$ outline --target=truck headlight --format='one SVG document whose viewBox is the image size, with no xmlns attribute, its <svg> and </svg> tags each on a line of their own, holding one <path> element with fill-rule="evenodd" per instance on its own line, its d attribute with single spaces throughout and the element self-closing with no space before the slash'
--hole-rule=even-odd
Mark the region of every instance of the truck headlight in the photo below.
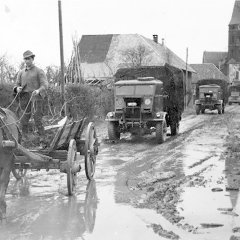
<svg viewBox="0 0 240 240">
<path fill-rule="evenodd" d="M 116 104 L 117 108 L 124 107 L 124 102 L 123 98 L 116 98 Z"/>
<path fill-rule="evenodd" d="M 151 99 L 148 98 L 144 100 L 144 104 L 146 105 L 150 105 L 151 103 Z"/>
<path fill-rule="evenodd" d="M 114 112 L 110 112 L 107 114 L 107 118 L 112 118 L 116 115 L 115 114 Z"/>
</svg>

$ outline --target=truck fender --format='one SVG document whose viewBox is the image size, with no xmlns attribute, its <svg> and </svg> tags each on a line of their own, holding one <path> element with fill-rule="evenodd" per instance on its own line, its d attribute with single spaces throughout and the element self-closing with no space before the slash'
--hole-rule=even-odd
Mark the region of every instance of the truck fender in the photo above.
<svg viewBox="0 0 240 240">
<path fill-rule="evenodd" d="M 158 111 L 160 112 L 156 112 L 156 115 L 155 120 L 157 120 L 161 121 L 166 120 L 166 117 L 167 113 L 162 111 Z"/>
<path fill-rule="evenodd" d="M 200 100 L 195 100 L 195 105 L 201 105 Z"/>
<path fill-rule="evenodd" d="M 116 121 L 115 116 L 115 112 L 108 112 L 105 119 L 107 121 Z"/>
</svg>

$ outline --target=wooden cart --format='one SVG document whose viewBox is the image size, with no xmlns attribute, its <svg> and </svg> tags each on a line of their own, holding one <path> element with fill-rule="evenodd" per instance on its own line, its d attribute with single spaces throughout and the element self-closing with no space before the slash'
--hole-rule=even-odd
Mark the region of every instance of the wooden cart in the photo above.
<svg viewBox="0 0 240 240">
<path fill-rule="evenodd" d="M 8 140 L 3 141 L 3 146 L 14 152 L 15 157 L 13 173 L 18 180 L 26 174 L 27 169 L 32 169 L 37 170 L 46 169 L 47 171 L 51 169 L 58 169 L 62 172 L 67 174 L 67 186 L 69 195 L 73 194 L 76 184 L 77 173 L 81 171 L 80 157 L 77 157 L 77 152 L 84 157 L 86 177 L 90 180 L 93 178 L 95 170 L 96 156 L 98 153 L 98 141 L 94 124 L 91 122 L 86 125 L 86 119 L 69 123 L 70 122 L 66 119 L 63 125 L 56 129 L 56 133 L 49 147 L 45 149 L 30 150 L 25 148 L 15 140 L 6 125 L 5 129 L 8 133 Z"/>
</svg>

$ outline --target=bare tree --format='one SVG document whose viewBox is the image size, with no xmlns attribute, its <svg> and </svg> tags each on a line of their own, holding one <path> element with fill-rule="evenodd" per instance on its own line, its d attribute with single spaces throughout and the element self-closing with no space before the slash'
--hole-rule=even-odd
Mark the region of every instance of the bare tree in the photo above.
<svg viewBox="0 0 240 240">
<path fill-rule="evenodd" d="M 124 63 L 121 65 L 124 65 L 126 67 L 140 67 L 144 65 L 148 65 L 148 62 L 151 61 L 151 55 L 152 51 L 145 47 L 147 46 L 141 44 L 137 46 L 132 48 L 128 48 L 122 51 L 121 53 L 122 59 Z"/>
<path fill-rule="evenodd" d="M 1 57 L 0 55 L 0 83 L 7 83 L 12 82 L 16 80 L 17 71 L 15 67 L 11 64 L 9 63 L 7 58 L 6 55 L 2 55 Z"/>
<path fill-rule="evenodd" d="M 60 70 L 61 70 L 59 66 L 58 66 L 50 65 L 52 66 L 47 66 L 46 69 L 46 75 L 48 80 L 50 84 L 54 84 L 55 86 L 55 84 L 60 85 L 59 78 L 60 80 Z"/>
</svg>

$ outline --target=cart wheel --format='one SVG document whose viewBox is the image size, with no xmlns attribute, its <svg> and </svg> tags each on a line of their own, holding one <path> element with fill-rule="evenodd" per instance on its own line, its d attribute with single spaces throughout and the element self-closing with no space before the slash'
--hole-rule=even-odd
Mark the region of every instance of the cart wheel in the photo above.
<svg viewBox="0 0 240 240">
<path fill-rule="evenodd" d="M 14 176 L 16 179 L 17 180 L 19 180 L 23 178 L 23 176 L 24 178 L 27 172 L 27 169 L 23 169 L 19 168 L 21 169 L 15 169 L 13 166 L 12 172 Z"/>
<path fill-rule="evenodd" d="M 98 143 L 95 126 L 94 125 L 91 121 L 88 125 L 86 133 L 85 148 L 85 171 L 87 179 L 92 180 L 95 172 L 96 156 L 98 152 Z"/>
<path fill-rule="evenodd" d="M 76 143 L 75 139 L 71 139 L 69 145 L 67 159 L 67 182 L 68 194 L 71 195 L 73 194 L 76 184 L 76 178 L 77 174 L 75 172 L 73 175 L 72 170 L 73 162 L 76 161 L 77 157 L 77 152 Z"/>
</svg>

